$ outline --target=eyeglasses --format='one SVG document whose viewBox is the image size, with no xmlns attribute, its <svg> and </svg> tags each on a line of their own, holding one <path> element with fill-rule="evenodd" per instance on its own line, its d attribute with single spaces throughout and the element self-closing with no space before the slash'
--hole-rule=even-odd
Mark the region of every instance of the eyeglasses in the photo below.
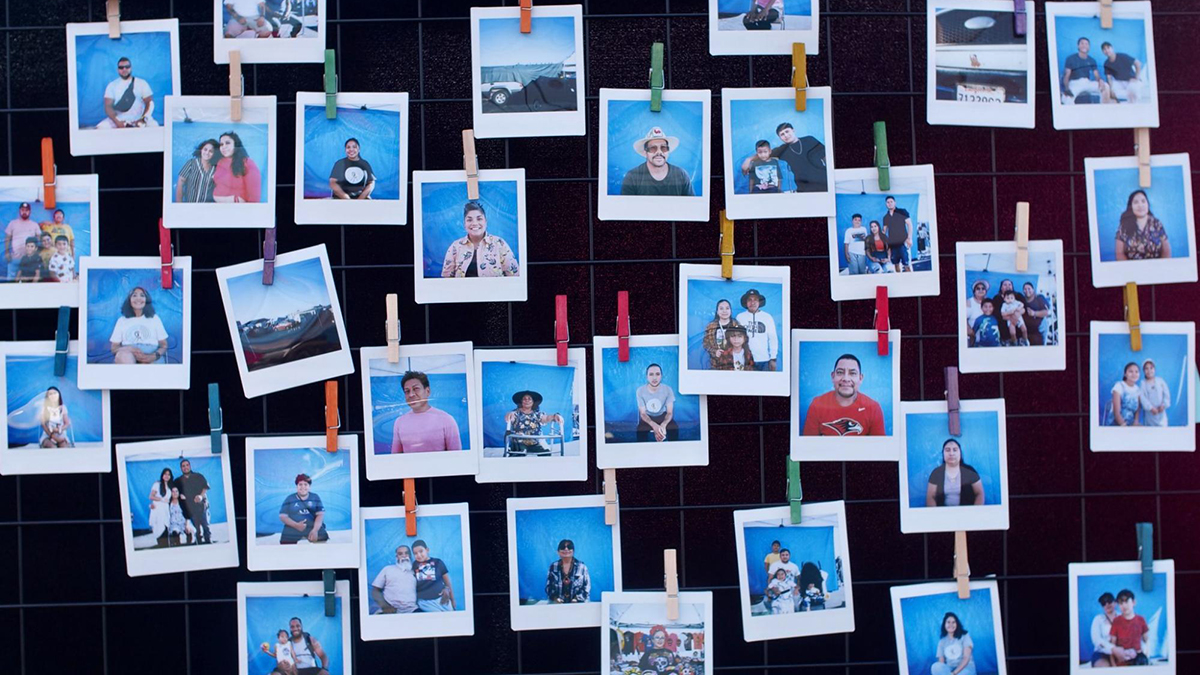
<svg viewBox="0 0 1200 675">
<path fill-rule="evenodd" d="M 661 144 L 657 144 L 647 145 L 645 149 L 649 153 L 663 152 L 664 153 L 670 151 L 667 143 L 663 143 Z"/>
</svg>

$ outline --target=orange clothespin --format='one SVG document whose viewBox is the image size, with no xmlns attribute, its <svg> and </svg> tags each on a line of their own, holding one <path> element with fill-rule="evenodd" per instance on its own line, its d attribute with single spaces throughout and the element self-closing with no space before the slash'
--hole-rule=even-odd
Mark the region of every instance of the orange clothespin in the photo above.
<svg viewBox="0 0 1200 675">
<path fill-rule="evenodd" d="M 734 222 L 728 219 L 723 209 L 720 213 L 721 228 L 720 237 L 721 275 L 723 279 L 732 280 L 733 276 L 733 260 L 735 252 L 734 235 Z"/>
<path fill-rule="evenodd" d="M 1129 325 L 1131 351 L 1142 351 L 1142 337 L 1141 333 L 1138 290 L 1135 282 L 1128 282 L 1124 288 L 1125 311 L 1125 319 Z"/>
<path fill-rule="evenodd" d="M 531 20 L 532 10 L 532 0 L 520 0 L 520 32 L 526 34 L 531 33 L 532 24 Z"/>
<path fill-rule="evenodd" d="M 161 285 L 163 289 L 173 289 L 173 245 L 170 239 L 170 232 L 164 227 L 162 218 L 160 217 L 158 226 L 159 238 L 160 267 Z"/>
<path fill-rule="evenodd" d="M 1016 271 L 1023 272 L 1028 270 L 1029 247 L 1029 222 L 1030 204 L 1026 202 L 1018 202 L 1016 208 Z"/>
<path fill-rule="evenodd" d="M 41 151 L 43 186 L 43 206 L 47 209 L 53 209 L 56 205 L 57 168 L 54 159 L 53 139 L 45 136 L 41 141 Z"/>
<path fill-rule="evenodd" d="M 629 362 L 629 340 L 631 332 L 631 324 L 629 314 L 629 300 L 627 291 L 621 290 L 618 294 L 617 326 L 618 350 L 618 362 Z"/>
<path fill-rule="evenodd" d="M 229 84 L 231 121 L 241 122 L 244 91 L 244 80 L 241 69 L 241 59 L 240 50 L 229 50 Z"/>
<path fill-rule="evenodd" d="M 108 25 L 109 37 L 113 39 L 119 39 L 121 36 L 119 0 L 107 0 L 106 5 L 106 12 Z"/>
<path fill-rule="evenodd" d="M 603 487 L 604 491 L 605 515 L 605 523 L 608 525 L 613 525 L 617 523 L 618 517 L 618 495 L 615 474 L 615 469 L 604 469 Z"/>
<path fill-rule="evenodd" d="M 386 294 L 385 302 L 386 310 L 386 329 L 387 351 L 387 359 L 389 363 L 399 363 L 399 350 L 400 330 L 398 314 L 398 295 L 394 293 Z"/>
<path fill-rule="evenodd" d="M 1139 174 L 1139 186 L 1143 188 L 1151 187 L 1151 167 L 1150 128 L 1138 128 L 1134 130 L 1135 138 L 1135 152 L 1137 159 Z"/>
<path fill-rule="evenodd" d="M 970 594 L 969 578 L 970 574 L 967 545 L 966 531 L 955 531 L 954 575 L 957 583 L 957 591 L 959 599 L 970 599 Z"/>
<path fill-rule="evenodd" d="M 890 330 L 889 299 L 887 286 L 879 285 L 876 290 L 876 304 L 874 318 L 874 327 L 877 332 L 877 355 L 886 356 L 889 352 L 889 334 Z"/>
<path fill-rule="evenodd" d="M 802 112 L 806 111 L 807 93 L 808 85 L 806 67 L 806 48 L 804 43 L 793 43 L 793 62 L 792 85 L 795 90 L 795 111 Z"/>
<path fill-rule="evenodd" d="M 1113 0 L 1100 0 L 1100 23 L 1102 29 L 1111 29 L 1113 26 Z"/>
<path fill-rule="evenodd" d="M 416 522 L 417 504 L 415 489 L 415 481 L 411 478 L 405 478 L 403 482 L 405 513 L 405 528 L 407 536 L 412 537 L 417 536 L 417 526 Z"/>
<path fill-rule="evenodd" d="M 666 615 L 668 620 L 674 621 L 679 619 L 679 590 L 677 570 L 677 557 L 675 549 L 664 549 L 664 577 L 667 600 Z"/>
<path fill-rule="evenodd" d="M 338 385 L 337 380 L 326 380 L 325 385 L 325 413 L 326 435 L 326 451 L 335 454 L 338 450 L 338 430 L 340 426 L 340 413 L 338 409 Z"/>
<path fill-rule="evenodd" d="M 462 131 L 463 147 L 463 160 L 467 183 L 468 199 L 479 199 L 479 171 L 473 129 L 466 129 Z"/>
<path fill-rule="evenodd" d="M 274 276 L 277 249 L 276 240 L 276 234 L 277 228 L 272 227 L 265 230 L 263 248 L 263 268 L 262 283 L 265 285 L 272 285 Z"/>
<path fill-rule="evenodd" d="M 555 300 L 555 341 L 557 352 L 557 365 L 565 367 L 568 363 L 569 325 L 568 326 L 567 304 L 567 295 L 556 295 Z"/>
<path fill-rule="evenodd" d="M 951 436 L 961 436 L 959 385 L 957 367 L 947 366 L 944 370 L 945 375 L 948 418 L 948 430 Z"/>
</svg>

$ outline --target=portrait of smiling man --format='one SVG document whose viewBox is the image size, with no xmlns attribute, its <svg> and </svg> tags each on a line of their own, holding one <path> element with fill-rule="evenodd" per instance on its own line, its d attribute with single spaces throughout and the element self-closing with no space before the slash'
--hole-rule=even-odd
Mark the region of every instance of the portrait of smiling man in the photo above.
<svg viewBox="0 0 1200 675">
<path fill-rule="evenodd" d="M 838 357 L 831 375 L 832 390 L 814 398 L 808 408 L 803 434 L 807 436 L 886 436 L 885 422 L 880 404 L 860 390 L 864 377 L 859 359 L 852 354 L 847 353 Z"/>
<path fill-rule="evenodd" d="M 661 127 L 656 126 L 649 130 L 646 136 L 634 142 L 633 147 L 636 152 L 647 160 L 641 164 L 627 172 L 622 180 L 621 195 L 648 196 L 695 196 L 690 175 L 686 171 L 669 163 L 669 153 L 679 147 L 679 138 L 672 136 L 667 136 Z"/>
</svg>

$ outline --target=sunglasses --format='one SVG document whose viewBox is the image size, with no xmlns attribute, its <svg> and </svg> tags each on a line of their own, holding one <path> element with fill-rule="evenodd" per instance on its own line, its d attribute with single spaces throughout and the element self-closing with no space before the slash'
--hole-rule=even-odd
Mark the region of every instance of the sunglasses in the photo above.
<svg viewBox="0 0 1200 675">
<path fill-rule="evenodd" d="M 126 64 L 128 65 L 119 65 L 118 68 L 120 70 L 126 70 L 131 69 L 131 65 Z"/>
<path fill-rule="evenodd" d="M 646 146 L 645 148 L 648 153 L 663 152 L 668 152 L 669 148 L 667 144 L 663 143 L 664 144 L 651 144 Z"/>
</svg>

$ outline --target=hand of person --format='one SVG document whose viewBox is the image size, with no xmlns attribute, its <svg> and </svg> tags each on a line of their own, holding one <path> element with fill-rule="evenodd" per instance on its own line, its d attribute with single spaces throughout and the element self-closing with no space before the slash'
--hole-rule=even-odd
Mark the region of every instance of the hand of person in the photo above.
<svg viewBox="0 0 1200 675">
<path fill-rule="evenodd" d="M 768 368 L 771 372 L 776 370 L 776 359 L 770 359 L 768 362 Z"/>
<path fill-rule="evenodd" d="M 562 415 L 556 413 L 554 416 L 555 421 L 556 421 L 561 424 L 562 424 L 566 423 Z"/>
<path fill-rule="evenodd" d="M 446 605 L 451 603 L 452 599 L 448 588 L 444 588 L 441 593 L 440 604 Z"/>
<path fill-rule="evenodd" d="M 661 442 L 666 439 L 666 430 L 662 425 L 652 424 L 652 426 L 656 440 L 656 441 Z"/>
<path fill-rule="evenodd" d="M 511 412 L 506 413 L 504 418 L 507 423 L 513 422 L 515 418 L 515 412 L 509 411 Z"/>
<path fill-rule="evenodd" d="M 139 351 L 133 351 L 133 356 L 138 363 L 152 363 L 157 360 L 158 356 L 157 352 L 147 354 L 147 353 Z"/>
<path fill-rule="evenodd" d="M 293 522 L 287 526 L 302 532 L 303 532 L 305 528 L 305 524 L 298 522 Z"/>
<path fill-rule="evenodd" d="M 911 237 L 907 238 L 906 237 L 905 245 L 906 247 L 910 247 L 912 246 L 912 242 Z"/>
<path fill-rule="evenodd" d="M 198 504 L 200 503 L 202 499 L 202 495 L 196 495 L 193 500 L 194 502 Z"/>
<path fill-rule="evenodd" d="M 263 652 L 269 654 L 270 650 L 269 646 L 265 643 L 263 643 L 260 647 Z"/>
<path fill-rule="evenodd" d="M 393 606 L 389 604 L 384 604 L 381 608 L 381 613 L 386 614 L 393 614 L 397 613 L 397 609 Z"/>
</svg>

